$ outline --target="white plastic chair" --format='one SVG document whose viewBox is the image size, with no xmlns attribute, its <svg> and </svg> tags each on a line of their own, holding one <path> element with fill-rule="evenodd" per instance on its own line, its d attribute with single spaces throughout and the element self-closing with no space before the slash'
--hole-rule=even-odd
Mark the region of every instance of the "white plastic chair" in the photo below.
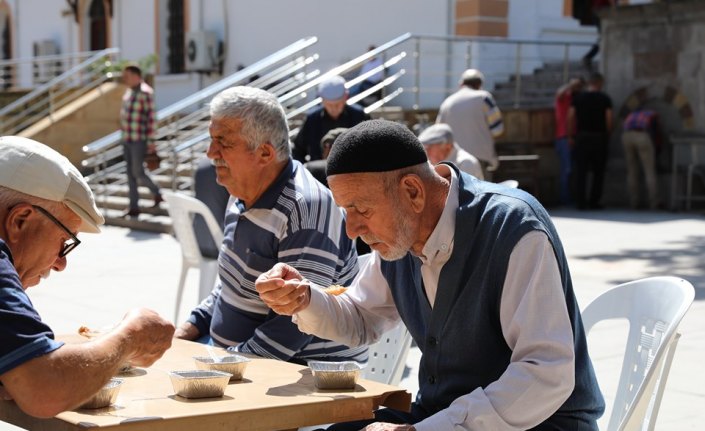
<svg viewBox="0 0 705 431">
<path fill-rule="evenodd" d="M 404 323 L 401 320 L 395 327 L 384 333 L 378 342 L 369 346 L 369 357 L 367 365 L 362 371 L 363 378 L 391 385 L 398 386 L 402 378 L 407 356 L 411 345 L 411 336 Z"/>
<path fill-rule="evenodd" d="M 200 200 L 181 193 L 176 193 L 166 190 L 162 194 L 168 205 L 168 211 L 171 218 L 174 232 L 180 244 L 182 253 L 182 264 L 176 299 L 175 314 L 175 321 L 177 321 L 186 280 L 188 270 L 192 268 L 200 268 L 198 301 L 203 300 L 211 291 L 215 283 L 218 272 L 218 260 L 202 256 L 193 226 L 193 217 L 197 214 L 203 217 L 216 245 L 220 245 L 223 240 L 223 232 L 209 208 Z"/>
<path fill-rule="evenodd" d="M 363 378 L 373 380 L 378 382 L 397 386 L 401 380 L 411 342 L 411 336 L 403 322 L 401 320 L 395 327 L 385 332 L 377 342 L 369 346 L 368 355 L 368 363 L 361 373 Z M 370 263 L 373 253 L 358 256 L 358 266 L 361 274 L 366 266 Z"/>
<path fill-rule="evenodd" d="M 611 431 L 634 430 L 653 430 L 673 357 L 680 334 L 676 332 L 679 324 L 694 299 L 694 288 L 689 282 L 675 277 L 655 277 L 630 282 L 620 285 L 602 294 L 587 306 L 581 314 L 586 333 L 590 331 L 596 323 L 610 319 L 627 319 L 629 326 L 626 348 L 614 402 L 607 430 Z"/>
</svg>

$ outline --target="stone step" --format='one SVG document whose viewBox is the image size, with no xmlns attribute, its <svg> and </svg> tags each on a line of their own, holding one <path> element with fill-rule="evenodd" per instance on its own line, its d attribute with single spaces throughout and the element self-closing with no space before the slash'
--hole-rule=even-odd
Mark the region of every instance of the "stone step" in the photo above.
<svg viewBox="0 0 705 431">
<path fill-rule="evenodd" d="M 145 212 L 136 217 L 123 217 L 124 210 L 119 211 L 110 209 L 112 210 L 103 210 L 107 225 L 125 227 L 136 230 L 160 233 L 172 233 L 171 219 L 167 216 L 150 214 Z"/>
</svg>

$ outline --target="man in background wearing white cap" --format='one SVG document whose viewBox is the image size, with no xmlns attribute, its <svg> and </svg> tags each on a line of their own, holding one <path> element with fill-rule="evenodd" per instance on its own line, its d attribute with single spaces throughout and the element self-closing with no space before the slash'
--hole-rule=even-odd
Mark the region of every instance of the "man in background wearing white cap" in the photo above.
<svg viewBox="0 0 705 431">
<path fill-rule="evenodd" d="M 480 163 L 477 158 L 461 148 L 455 143 L 452 131 L 449 125 L 441 123 L 433 125 L 425 129 L 419 134 L 418 139 L 423 145 L 427 155 L 432 164 L 437 164 L 444 161 L 450 162 L 454 164 L 461 170 L 481 180 L 484 178 Z"/>
<path fill-rule="evenodd" d="M 497 106 L 492 95 L 487 91 L 481 89 L 484 77 L 480 71 L 475 69 L 469 69 L 462 73 L 460 84 L 461 88 L 442 102 L 437 119 L 437 123 L 446 123 L 451 127 L 455 135 L 456 142 L 465 150 L 480 160 L 485 178 L 491 181 L 491 173 L 500 165 L 495 149 L 494 140 L 504 132 L 501 112 Z"/>
<path fill-rule="evenodd" d="M 78 232 L 99 232 L 104 220 L 96 207 L 93 195 L 80 173 L 66 158 L 47 146 L 26 138 L 7 136 L 0 138 L 0 398 L 14 400 L 23 411 L 36 417 L 51 417 L 62 411 L 74 408 L 93 395 L 126 363 L 142 366 L 150 366 L 170 347 L 174 326 L 152 311 L 143 309 L 130 311 L 116 328 L 103 336 L 83 344 L 66 344 L 55 340 L 53 332 L 41 319 L 25 292 L 30 287 L 36 285 L 53 270 L 62 271 L 67 265 L 67 254 L 79 245 Z"/>
<path fill-rule="evenodd" d="M 347 105 L 348 91 L 345 87 L 345 79 L 336 75 L 323 80 L 318 86 L 318 94 L 322 100 L 322 106 L 308 114 L 295 139 L 292 154 L 293 158 L 301 162 L 319 160 L 323 158 L 320 143 L 324 135 L 329 131 L 336 128 L 349 128 L 371 118 L 358 105 Z"/>
</svg>

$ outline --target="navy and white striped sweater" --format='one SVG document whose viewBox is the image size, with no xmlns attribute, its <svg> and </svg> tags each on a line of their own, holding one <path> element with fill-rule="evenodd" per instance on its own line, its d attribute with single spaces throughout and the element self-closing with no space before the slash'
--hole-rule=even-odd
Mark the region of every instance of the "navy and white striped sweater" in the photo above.
<svg viewBox="0 0 705 431">
<path fill-rule="evenodd" d="M 330 191 L 318 182 L 299 162 L 290 160 L 278 178 L 251 208 L 244 208 L 242 201 L 231 199 L 225 218 L 224 240 L 219 253 L 219 279 L 212 293 L 192 312 L 189 321 L 197 326 L 201 334 L 209 333 L 215 343 L 224 346 L 237 345 L 236 350 L 261 356 L 302 363 L 310 359 L 367 361 L 367 347 L 352 348 L 300 332 L 289 316 L 279 316 L 267 307 L 257 294 L 253 283 L 260 274 L 268 270 L 278 262 L 284 262 L 294 267 L 306 278 L 319 285 L 326 286 L 332 284 L 349 285 L 357 273 L 357 256 L 352 241 L 346 236 L 344 213 L 335 205 Z"/>
</svg>

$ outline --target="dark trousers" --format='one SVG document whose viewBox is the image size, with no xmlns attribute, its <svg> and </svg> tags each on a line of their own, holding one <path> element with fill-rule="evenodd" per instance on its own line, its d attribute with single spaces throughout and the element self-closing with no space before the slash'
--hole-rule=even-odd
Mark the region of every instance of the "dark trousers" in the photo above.
<svg viewBox="0 0 705 431">
<path fill-rule="evenodd" d="M 607 134 L 603 133 L 579 132 L 576 137 L 576 146 L 574 150 L 575 164 L 575 201 L 578 208 L 583 209 L 591 207 L 595 208 L 600 206 L 600 201 L 602 196 L 604 177 L 607 159 L 607 151 L 608 145 Z M 589 193 L 587 191 L 587 178 L 589 173 L 593 173 Z"/>
<path fill-rule="evenodd" d="M 431 415 L 415 403 L 412 403 L 411 412 L 409 413 L 387 408 L 375 411 L 375 419 L 348 422 L 331 425 L 327 430 L 330 431 L 358 431 L 370 424 L 376 422 L 384 422 L 398 424 L 414 424 L 421 421 Z M 549 420 L 531 429 L 531 431 L 597 431 L 597 426 L 595 420 L 583 420 L 579 419 L 574 416 L 565 416 L 558 414 L 554 414 Z"/>
<path fill-rule="evenodd" d="M 147 187 L 153 195 L 157 196 L 160 192 L 158 187 L 146 173 L 144 167 L 144 158 L 147 148 L 147 143 L 144 141 L 136 142 L 123 142 L 124 157 L 127 167 L 127 173 L 129 192 L 129 209 L 134 210 L 138 210 L 138 202 L 139 198 L 138 185 L 141 184 Z"/>
<path fill-rule="evenodd" d="M 398 424 L 414 424 L 424 419 L 430 415 L 427 412 L 415 403 L 412 403 L 411 411 L 409 413 L 393 409 L 387 408 L 376 410 L 374 419 L 346 422 L 332 425 L 326 429 L 329 431 L 358 431 L 370 424 L 376 422 L 384 422 Z"/>
<path fill-rule="evenodd" d="M 559 200 L 561 204 L 569 204 L 571 201 L 570 178 L 572 167 L 572 152 L 569 140 L 567 137 L 563 137 L 555 139 L 555 148 L 559 161 L 560 170 L 559 171 Z"/>
</svg>

